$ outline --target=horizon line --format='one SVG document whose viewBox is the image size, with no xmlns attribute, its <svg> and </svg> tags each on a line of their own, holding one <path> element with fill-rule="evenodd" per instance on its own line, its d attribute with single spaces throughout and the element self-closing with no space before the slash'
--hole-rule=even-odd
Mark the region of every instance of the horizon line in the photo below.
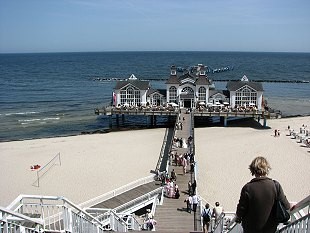
<svg viewBox="0 0 310 233">
<path fill-rule="evenodd" d="M 129 52 L 136 53 L 140 53 L 147 52 L 151 53 L 170 52 L 195 52 L 199 53 L 199 52 L 203 53 L 207 52 L 211 52 L 226 53 L 224 52 L 233 53 L 300 53 L 305 54 L 310 53 L 310 50 L 309 52 L 305 52 L 281 51 L 236 51 L 226 50 L 228 51 L 220 50 L 156 50 L 158 51 L 152 50 L 109 50 L 105 51 L 49 51 L 29 52 L 0 52 L 0 55 L 19 54 L 54 54 L 59 53 L 57 54 L 64 53 L 131 53 Z"/>
</svg>

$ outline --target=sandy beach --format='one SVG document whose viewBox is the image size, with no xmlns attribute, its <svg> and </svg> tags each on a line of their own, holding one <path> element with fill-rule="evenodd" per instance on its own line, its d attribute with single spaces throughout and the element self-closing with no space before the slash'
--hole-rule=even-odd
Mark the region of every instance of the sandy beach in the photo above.
<svg viewBox="0 0 310 233">
<path fill-rule="evenodd" d="M 196 158 L 198 161 L 198 191 L 201 196 L 212 205 L 218 200 L 226 211 L 236 211 L 236 206 L 239 200 L 241 188 L 246 183 L 252 179 L 248 166 L 255 157 L 260 155 L 266 157 L 271 165 L 272 169 L 268 176 L 280 182 L 289 201 L 293 202 L 297 202 L 310 195 L 310 173 L 309 169 L 310 163 L 310 148 L 303 147 L 302 144 L 288 136 L 288 125 L 293 129 L 299 131 L 300 127 L 304 124 L 310 128 L 310 117 L 298 117 L 296 118 L 288 118 L 268 120 L 267 125 L 271 129 L 257 129 L 248 127 L 232 126 L 226 128 L 222 127 L 199 128 L 195 130 Z M 274 137 L 274 129 L 280 129 L 280 137 Z"/>
<path fill-rule="evenodd" d="M 166 129 L 148 129 L 146 130 L 111 132 L 106 134 L 88 135 L 8 142 L 0 143 L 0 166 L 1 174 L 0 185 L 3 189 L 0 193 L 0 206 L 6 206 L 10 203 L 20 194 L 34 194 L 60 196 L 64 196 L 76 204 L 81 203 L 131 182 L 149 175 L 156 165 Z M 272 167 L 270 176 L 280 182 L 289 200 L 293 202 L 301 200 L 310 194 L 310 174 L 309 170 L 310 160 L 310 149 L 303 147 L 295 140 L 288 136 L 287 126 L 290 125 L 291 129 L 299 130 L 302 124 L 310 126 L 310 117 L 299 117 L 295 118 L 286 118 L 266 121 L 270 129 L 258 129 L 254 127 L 243 127 L 241 123 L 234 125 L 228 123 L 228 127 L 195 128 L 195 133 L 198 190 L 199 194 L 212 205 L 217 201 L 221 203 L 226 211 L 235 211 L 242 186 L 252 178 L 247 167 L 255 156 L 261 155 L 267 157 Z M 61 155 L 61 166 L 55 166 L 46 173 L 40 181 L 40 188 L 33 185 L 36 179 L 36 172 L 30 170 L 30 166 L 36 164 L 44 165 L 52 159 L 59 151 Z M 274 137 L 274 129 L 280 129 L 281 137 Z"/>
<path fill-rule="evenodd" d="M 154 170 L 159 156 L 165 132 L 164 128 L 143 130 L 113 132 L 105 134 L 83 135 L 68 137 L 63 137 L 20 141 L 6 142 L 0 143 L 0 166 L 1 174 L 0 185 L 1 189 L 0 196 L 0 206 L 7 206 L 20 194 L 29 194 L 59 196 L 63 196 L 77 204 L 81 203 L 127 184 L 141 178 L 151 175 L 150 171 Z M 36 164 L 43 165 L 49 162 L 60 151 L 61 159 L 61 166 L 57 165 L 52 167 L 40 180 L 40 188 L 33 185 L 36 179 L 36 171 L 31 171 L 30 166 Z"/>
</svg>

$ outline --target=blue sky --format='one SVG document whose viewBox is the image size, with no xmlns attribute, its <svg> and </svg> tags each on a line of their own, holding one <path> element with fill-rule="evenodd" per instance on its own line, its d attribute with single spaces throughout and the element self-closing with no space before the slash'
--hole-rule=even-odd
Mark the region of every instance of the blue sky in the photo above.
<svg viewBox="0 0 310 233">
<path fill-rule="evenodd" d="M 68 52 L 91 51 L 243 51 L 288 52 L 310 52 L 310 0 L 186 0 L 48 0 L 0 0 L 0 53 L 37 52 Z"/>
</svg>

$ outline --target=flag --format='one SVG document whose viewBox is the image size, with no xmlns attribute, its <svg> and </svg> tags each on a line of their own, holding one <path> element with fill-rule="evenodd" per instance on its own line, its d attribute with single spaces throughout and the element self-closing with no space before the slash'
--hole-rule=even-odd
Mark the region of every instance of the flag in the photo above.
<svg viewBox="0 0 310 233">
<path fill-rule="evenodd" d="M 116 105 L 116 94 L 114 91 L 112 94 L 112 104 L 115 105 Z"/>
</svg>

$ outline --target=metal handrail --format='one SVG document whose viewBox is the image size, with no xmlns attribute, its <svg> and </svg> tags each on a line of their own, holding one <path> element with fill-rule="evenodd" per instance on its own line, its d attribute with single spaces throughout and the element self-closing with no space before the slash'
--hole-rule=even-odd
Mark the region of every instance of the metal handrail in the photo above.
<svg viewBox="0 0 310 233">
<path fill-rule="evenodd" d="M 299 232 L 309 232 L 310 228 L 310 214 L 307 214 L 307 215 L 300 218 L 281 228 L 276 232 L 278 233 L 282 233 Z"/>
<path fill-rule="evenodd" d="M 158 159 L 157 165 L 156 166 L 155 171 L 157 174 L 157 170 L 158 172 L 161 165 L 164 155 L 165 148 L 167 141 L 168 134 L 169 130 L 169 128 L 166 128 L 165 134 L 163 142 L 161 149 L 160 155 Z"/>
<path fill-rule="evenodd" d="M 280 225 L 279 228 L 278 233 L 285 233 L 292 232 L 292 229 L 299 229 L 298 232 L 305 232 L 309 231 L 310 227 L 310 194 L 309 196 L 297 203 L 290 212 L 291 218 L 291 222 L 287 225 Z M 230 223 L 228 227 L 227 232 L 231 233 L 242 232 L 242 228 L 241 224 L 237 224 L 235 221 L 235 216 Z"/>
<path fill-rule="evenodd" d="M 310 227 L 310 194 L 309 196 L 305 198 L 299 202 L 292 208 L 290 212 L 291 218 L 291 222 L 287 225 L 281 227 L 277 232 L 282 233 L 293 232 L 290 230 L 295 229 L 299 229 L 299 232 L 305 232 L 309 231 Z"/>
<path fill-rule="evenodd" d="M 139 197 L 134 199 L 129 202 L 126 203 L 114 209 L 113 210 L 117 212 L 122 212 L 119 210 L 124 210 L 128 208 L 128 206 L 134 206 L 134 203 L 141 202 L 143 202 L 143 200 L 147 200 L 148 201 L 152 198 L 153 198 L 155 194 L 158 194 L 162 192 L 163 187 L 160 187 L 150 192 Z"/>
<path fill-rule="evenodd" d="M 0 208 L 1 216 L 0 214 L 1 220 L 8 219 L 12 220 L 14 217 L 14 220 L 15 222 L 24 221 L 32 222 L 36 224 L 42 225 L 43 223 L 44 222 L 40 219 L 32 218 L 25 215 L 21 214 L 17 212 L 12 211 L 6 208 L 0 206 Z M 9 218 L 8 216 L 13 216 Z"/>
<path fill-rule="evenodd" d="M 38 221 L 42 221 L 43 227 L 45 229 L 50 229 L 56 231 L 69 228 L 76 227 L 80 226 L 75 226 L 73 221 L 70 222 L 70 218 L 78 218 L 85 223 L 83 226 L 88 224 L 89 227 L 95 228 L 99 231 L 103 230 L 101 222 L 96 219 L 88 213 L 67 199 L 63 197 L 51 196 L 27 195 L 21 195 L 9 206 L 11 211 L 19 212 L 21 215 L 24 211 L 31 214 L 34 213 L 38 215 Z M 51 203 L 54 202 L 62 202 L 60 203 Z M 61 224 L 62 220 L 64 224 Z M 46 201 L 46 203 L 43 202 Z"/>
<path fill-rule="evenodd" d="M 163 144 L 160 157 L 156 166 L 156 172 L 158 175 L 159 167 L 161 166 L 163 155 L 164 157 L 164 148 L 165 150 L 164 144 Z M 174 128 L 172 138 L 174 138 L 176 131 L 176 126 L 178 122 L 178 119 L 177 121 L 176 119 L 174 126 Z M 168 171 L 169 167 L 169 157 L 168 159 L 165 167 L 165 171 Z M 167 128 L 166 131 L 165 140 L 164 138 L 165 143 L 167 142 L 168 132 L 169 132 L 169 128 Z M 171 143 L 169 148 L 169 152 L 173 151 L 172 150 L 173 143 Z M 177 119 L 179 118 L 179 113 L 177 116 Z"/>
</svg>

